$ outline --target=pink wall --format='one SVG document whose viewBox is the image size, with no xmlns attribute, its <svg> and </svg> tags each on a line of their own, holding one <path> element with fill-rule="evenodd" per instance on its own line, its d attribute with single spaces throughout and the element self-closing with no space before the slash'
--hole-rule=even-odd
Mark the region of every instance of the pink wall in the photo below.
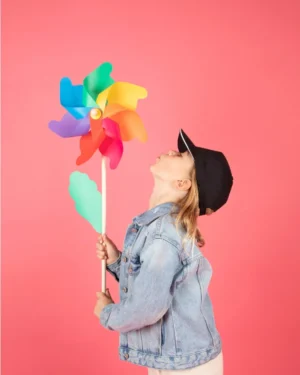
<svg viewBox="0 0 300 375">
<path fill-rule="evenodd" d="M 148 168 L 160 152 L 176 147 L 177 132 L 180 126 L 201 146 L 222 150 L 229 159 L 235 179 L 232 195 L 227 205 L 213 216 L 199 219 L 200 228 L 207 242 L 205 253 L 215 269 L 211 289 L 217 322 L 224 344 L 225 373 L 229 375 L 279 375 L 299 372 L 300 367 L 299 346 L 299 281 L 299 180 L 299 66 L 299 2 L 295 1 L 155 1 L 73 1 L 3 0 L 2 133 L 2 345 L 2 375 L 81 375 L 129 373 L 146 375 L 146 369 L 118 361 L 118 334 L 103 329 L 93 313 L 97 293 L 100 289 L 100 265 L 95 252 L 96 237 L 91 228 L 76 214 L 67 190 L 69 174 L 76 168 L 75 160 L 78 155 L 78 140 L 60 140 L 47 129 L 48 120 L 60 118 L 64 111 L 59 105 L 58 86 L 61 77 L 68 74 L 76 83 L 103 61 L 111 61 L 115 67 L 113 77 L 146 86 L 150 96 L 140 104 L 140 111 L 150 135 L 146 146 L 136 141 L 125 145 L 125 153 L 118 169 L 108 173 L 108 234 L 121 246 L 126 227 L 133 216 L 146 209 L 153 182 Z M 100 157 L 79 168 L 100 182 Z M 108 274 L 108 284 L 117 301 L 117 285 Z"/>
</svg>

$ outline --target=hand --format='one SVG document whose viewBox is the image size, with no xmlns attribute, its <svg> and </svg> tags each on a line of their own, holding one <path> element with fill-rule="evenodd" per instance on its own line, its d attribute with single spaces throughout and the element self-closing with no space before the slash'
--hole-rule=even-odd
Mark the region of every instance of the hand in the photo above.
<svg viewBox="0 0 300 375">
<path fill-rule="evenodd" d="M 109 265 L 113 263 L 119 258 L 120 252 L 117 248 L 117 247 L 109 237 L 105 234 L 100 234 L 96 245 L 97 251 L 96 249 L 97 257 L 102 260 L 103 259 L 107 260 L 106 261 L 107 265 Z"/>
<path fill-rule="evenodd" d="M 105 306 L 114 302 L 111 297 L 109 290 L 110 289 L 106 289 L 106 293 L 98 292 L 96 292 L 97 300 L 94 310 L 94 314 L 96 315 L 98 319 L 100 319 L 100 315 L 102 310 Z"/>
</svg>

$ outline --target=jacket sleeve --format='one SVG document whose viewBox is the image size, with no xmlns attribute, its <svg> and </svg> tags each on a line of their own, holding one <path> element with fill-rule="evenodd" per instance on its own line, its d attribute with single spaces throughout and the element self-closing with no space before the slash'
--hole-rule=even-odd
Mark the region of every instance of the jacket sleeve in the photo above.
<svg viewBox="0 0 300 375">
<path fill-rule="evenodd" d="M 128 297 L 117 304 L 110 304 L 105 306 L 102 310 L 100 316 L 100 322 L 105 328 L 121 332 L 126 332 L 139 329 L 145 326 L 153 324 L 161 319 L 171 305 L 172 297 L 172 285 L 175 276 L 182 266 L 177 247 L 161 237 L 153 240 L 151 244 L 142 251 L 140 257 L 141 265 L 139 273 L 135 278 L 134 282 L 133 289 Z M 129 274 L 128 277 L 134 277 Z"/>
<path fill-rule="evenodd" d="M 111 264 L 106 266 L 107 271 L 119 282 L 120 276 L 120 272 L 121 260 L 122 254 L 120 251 L 118 259 L 113 263 Z"/>
</svg>

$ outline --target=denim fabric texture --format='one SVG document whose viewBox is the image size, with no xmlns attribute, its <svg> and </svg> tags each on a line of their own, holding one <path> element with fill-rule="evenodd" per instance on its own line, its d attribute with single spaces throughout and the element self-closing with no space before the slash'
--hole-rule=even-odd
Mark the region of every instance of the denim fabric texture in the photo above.
<svg viewBox="0 0 300 375">
<path fill-rule="evenodd" d="M 168 202 L 159 205 L 135 217 L 127 229 L 123 249 L 117 261 L 107 267 L 108 271 L 119 281 L 120 303 L 106 305 L 100 314 L 100 323 L 107 329 L 119 332 L 119 358 L 141 366 L 159 369 L 173 370 L 188 369 L 205 363 L 216 357 L 222 351 L 222 343 L 219 332 L 216 327 L 212 304 L 208 292 L 208 288 L 212 274 L 211 265 L 201 252 L 196 243 L 191 240 L 181 244 L 185 233 L 180 225 L 177 231 L 175 224 L 175 219 L 171 212 L 177 213 L 178 208 L 174 203 Z"/>
</svg>

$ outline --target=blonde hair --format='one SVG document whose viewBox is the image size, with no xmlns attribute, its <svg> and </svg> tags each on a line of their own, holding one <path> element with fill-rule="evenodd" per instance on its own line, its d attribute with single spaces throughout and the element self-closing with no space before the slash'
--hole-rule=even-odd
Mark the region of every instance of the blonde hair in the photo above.
<svg viewBox="0 0 300 375">
<path fill-rule="evenodd" d="M 186 232 L 182 242 L 189 240 L 196 240 L 199 247 L 203 247 L 205 245 L 205 241 L 201 234 L 197 225 L 197 219 L 199 215 L 199 194 L 196 177 L 196 171 L 194 166 L 191 171 L 191 186 L 186 195 L 180 200 L 176 203 L 180 210 L 176 214 L 176 218 L 175 223 L 177 230 L 180 224 Z"/>
</svg>

